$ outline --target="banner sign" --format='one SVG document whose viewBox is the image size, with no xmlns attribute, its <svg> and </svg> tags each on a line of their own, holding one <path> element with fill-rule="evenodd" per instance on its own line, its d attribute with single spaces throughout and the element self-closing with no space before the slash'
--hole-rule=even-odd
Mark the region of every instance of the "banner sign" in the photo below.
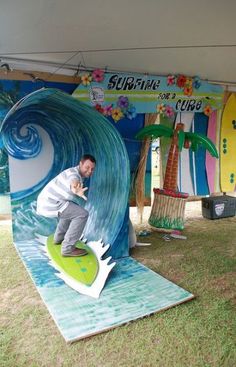
<svg viewBox="0 0 236 367">
<path fill-rule="evenodd" d="M 177 112 L 204 112 L 209 115 L 213 110 L 221 108 L 223 97 L 223 88 L 218 85 L 213 85 L 201 80 L 197 77 L 193 78 L 182 75 L 177 76 L 171 75 L 164 77 L 146 75 L 111 73 L 105 73 L 101 70 L 97 70 L 92 73 L 85 73 L 81 75 L 81 83 L 74 92 L 73 96 L 82 101 L 95 107 L 103 113 L 109 106 L 111 110 L 115 108 L 125 108 L 130 107 L 130 112 L 141 113 L 166 113 L 167 116 Z"/>
</svg>

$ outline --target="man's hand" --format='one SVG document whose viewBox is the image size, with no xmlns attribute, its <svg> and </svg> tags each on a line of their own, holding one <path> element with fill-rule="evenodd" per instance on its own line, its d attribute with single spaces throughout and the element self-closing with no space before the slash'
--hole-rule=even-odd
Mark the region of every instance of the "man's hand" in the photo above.
<svg viewBox="0 0 236 367">
<path fill-rule="evenodd" d="M 84 189 L 83 185 L 84 184 L 76 180 L 73 180 L 71 184 L 71 191 L 76 195 L 84 199 L 85 200 L 87 200 L 87 198 L 84 194 L 85 191 L 89 189 L 86 186 Z"/>
</svg>

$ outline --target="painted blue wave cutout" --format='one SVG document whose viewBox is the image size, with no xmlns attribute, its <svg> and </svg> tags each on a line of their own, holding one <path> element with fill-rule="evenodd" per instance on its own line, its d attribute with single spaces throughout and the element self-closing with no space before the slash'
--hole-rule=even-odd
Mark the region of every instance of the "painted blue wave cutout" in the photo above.
<svg viewBox="0 0 236 367">
<path fill-rule="evenodd" d="M 85 205 L 90 214 L 85 230 L 85 236 L 90 240 L 96 240 L 100 238 L 106 243 L 113 244 L 123 225 L 128 202 L 130 173 L 129 166 L 129 161 L 125 146 L 119 133 L 106 118 L 90 107 L 76 100 L 72 97 L 56 89 L 41 89 L 23 98 L 8 114 L 3 122 L 1 130 L 5 147 L 9 154 L 20 160 L 36 157 L 43 148 L 43 143 L 37 130 L 37 124 L 47 132 L 54 147 L 54 154 L 53 163 L 47 175 L 39 181 L 36 185 L 11 195 L 13 207 L 14 225 L 14 238 L 17 240 L 30 239 L 34 237 L 35 227 L 38 232 L 48 235 L 52 230 L 52 221 L 37 215 L 35 209 L 37 196 L 46 183 L 66 168 L 77 165 L 81 156 L 86 153 L 94 155 L 97 161 L 96 169 L 90 181 L 90 187 L 88 195 L 88 200 Z"/>
</svg>

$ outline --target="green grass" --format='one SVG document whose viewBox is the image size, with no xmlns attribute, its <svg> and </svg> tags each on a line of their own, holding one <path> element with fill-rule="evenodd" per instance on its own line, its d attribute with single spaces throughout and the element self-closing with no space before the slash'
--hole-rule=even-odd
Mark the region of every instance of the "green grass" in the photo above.
<svg viewBox="0 0 236 367">
<path fill-rule="evenodd" d="M 232 367 L 236 366 L 235 277 L 236 217 L 212 221 L 204 219 L 189 220 L 186 224 L 184 232 L 188 240 L 174 240 L 165 243 L 162 233 L 152 232 L 148 238 L 139 238 L 139 241 L 152 242 L 152 247 L 138 247 L 132 250 L 132 256 L 150 268 L 196 295 L 194 300 L 170 309 L 130 323 L 112 330 L 75 343 L 71 345 L 66 344 L 35 288 L 15 250 L 12 241 L 10 226 L 0 226 L 0 248 L 1 256 L 0 279 L 0 367 L 13 367 L 60 366 L 98 367 L 103 366 L 130 367 L 134 366 L 181 367 L 189 366 L 200 367 Z"/>
</svg>

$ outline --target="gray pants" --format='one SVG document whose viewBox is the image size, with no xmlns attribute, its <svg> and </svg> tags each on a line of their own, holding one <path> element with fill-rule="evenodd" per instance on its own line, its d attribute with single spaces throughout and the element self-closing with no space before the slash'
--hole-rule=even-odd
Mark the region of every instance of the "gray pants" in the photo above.
<svg viewBox="0 0 236 367">
<path fill-rule="evenodd" d="M 59 220 L 54 237 L 54 243 L 62 243 L 61 250 L 62 254 L 69 254 L 75 247 L 76 242 L 80 239 L 82 233 L 87 221 L 89 213 L 82 207 L 70 201 L 69 204 L 63 212 L 58 215 Z"/>
</svg>

